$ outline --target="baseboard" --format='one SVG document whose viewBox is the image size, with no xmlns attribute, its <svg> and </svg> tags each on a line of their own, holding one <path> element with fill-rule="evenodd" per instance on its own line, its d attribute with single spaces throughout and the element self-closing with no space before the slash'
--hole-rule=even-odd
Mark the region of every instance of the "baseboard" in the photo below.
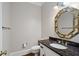
<svg viewBox="0 0 79 59">
<path fill-rule="evenodd" d="M 9 54 L 9 56 L 20 56 L 31 53 L 31 50 L 29 49 L 25 50 L 23 50 L 14 52 Z"/>
</svg>

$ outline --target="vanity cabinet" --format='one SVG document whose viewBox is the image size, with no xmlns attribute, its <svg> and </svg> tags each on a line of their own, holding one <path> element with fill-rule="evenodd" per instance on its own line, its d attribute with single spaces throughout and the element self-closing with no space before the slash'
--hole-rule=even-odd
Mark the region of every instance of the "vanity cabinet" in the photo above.
<svg viewBox="0 0 79 59">
<path fill-rule="evenodd" d="M 40 43 L 40 48 L 41 46 L 40 51 L 40 56 L 58 56 L 60 55 L 56 53 L 47 47 Z"/>
</svg>

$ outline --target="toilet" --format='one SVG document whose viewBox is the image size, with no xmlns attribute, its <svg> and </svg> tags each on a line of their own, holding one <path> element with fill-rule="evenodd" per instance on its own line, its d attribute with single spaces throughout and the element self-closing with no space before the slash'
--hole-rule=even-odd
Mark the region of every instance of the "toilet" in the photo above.
<svg viewBox="0 0 79 59">
<path fill-rule="evenodd" d="M 40 46 L 34 46 L 31 48 L 31 52 L 35 54 L 35 56 L 37 56 L 39 52 L 40 48 Z"/>
</svg>

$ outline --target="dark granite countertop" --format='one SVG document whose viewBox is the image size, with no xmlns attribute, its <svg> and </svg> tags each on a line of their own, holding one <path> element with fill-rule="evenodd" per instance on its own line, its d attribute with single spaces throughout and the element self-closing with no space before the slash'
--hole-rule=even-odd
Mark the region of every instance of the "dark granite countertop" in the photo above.
<svg viewBox="0 0 79 59">
<path fill-rule="evenodd" d="M 67 45 L 68 48 L 66 49 L 58 49 L 50 46 L 49 44 L 54 43 L 54 41 L 52 40 L 46 39 L 44 40 L 39 40 L 38 43 L 40 43 L 44 45 L 55 52 L 62 56 L 79 56 L 79 47 L 70 45 Z"/>
</svg>

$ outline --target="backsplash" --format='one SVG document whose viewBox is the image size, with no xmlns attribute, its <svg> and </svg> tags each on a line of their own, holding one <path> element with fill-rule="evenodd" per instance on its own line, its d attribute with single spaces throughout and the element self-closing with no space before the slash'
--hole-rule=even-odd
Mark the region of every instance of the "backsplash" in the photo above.
<svg viewBox="0 0 79 59">
<path fill-rule="evenodd" d="M 74 42 L 66 40 L 64 40 L 59 38 L 49 37 L 49 40 L 52 41 L 52 40 L 56 42 L 61 41 L 63 41 L 65 44 L 67 41 L 67 45 L 70 45 L 74 46 L 79 47 L 79 43 Z"/>
</svg>

